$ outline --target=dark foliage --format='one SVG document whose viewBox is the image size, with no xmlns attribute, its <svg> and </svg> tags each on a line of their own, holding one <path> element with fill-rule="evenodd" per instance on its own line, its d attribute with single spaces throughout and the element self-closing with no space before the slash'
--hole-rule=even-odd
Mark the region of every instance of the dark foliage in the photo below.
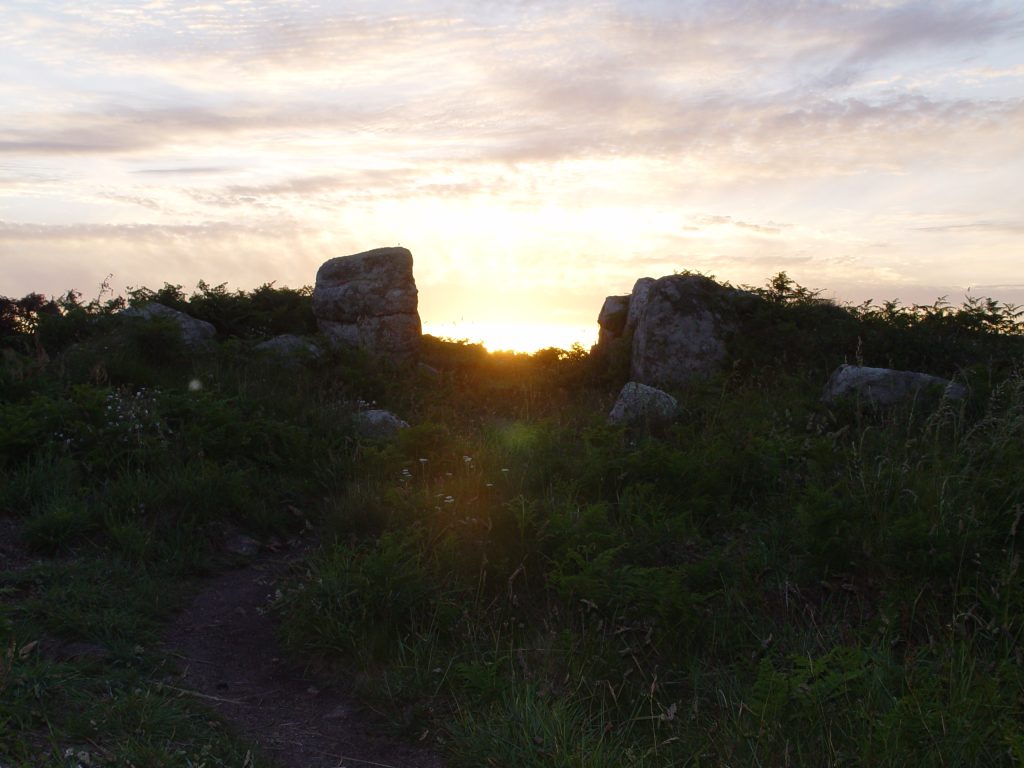
<svg viewBox="0 0 1024 768">
<path fill-rule="evenodd" d="M 603 423 L 617 385 L 607 355 L 576 349 L 492 355 L 477 345 L 425 337 L 421 369 L 399 373 L 359 352 L 341 352 L 289 369 L 252 353 L 250 338 L 312 329 L 308 289 L 199 287 L 190 297 L 175 285 L 132 291 L 130 302 L 158 301 L 215 324 L 222 341 L 204 354 L 185 351 L 171 322 L 122 323 L 120 298 L 82 303 L 78 295 L 6 301 L 0 435 L 0 515 L 18 519 L 23 541 L 46 565 L 0 578 L 0 729 L 27 736 L 0 745 L 0 760 L 27 765 L 39 739 L 63 743 L 78 734 L 136 765 L 148 763 L 113 743 L 125 733 L 173 733 L 178 740 L 208 739 L 202 716 L 161 731 L 158 717 L 141 710 L 131 729 L 111 716 L 117 698 L 90 695 L 78 672 L 61 679 L 31 655 L 31 641 L 44 632 L 111 647 L 118 656 L 100 671 L 109 680 L 134 672 L 129 690 L 156 690 L 167 660 L 140 668 L 136 647 L 151 646 L 158 613 L 185 581 L 217 564 L 228 532 L 240 529 L 270 544 L 312 524 L 323 546 L 282 590 L 277 606 L 289 647 L 306 662 L 359 668 L 365 696 L 375 697 L 416 735 L 440 732 L 462 764 L 657 768 L 664 765 L 1012 765 L 1024 758 L 1024 663 L 1019 648 L 1024 622 L 1019 550 L 1024 502 L 1024 384 L 1020 312 L 985 299 L 963 305 L 838 307 L 780 273 L 742 305 L 745 332 L 734 343 L 734 366 L 721 377 L 681 393 L 679 421 L 658 435 L 630 433 Z M 956 375 L 971 386 L 971 400 L 866 412 L 821 404 L 821 388 L 835 364 L 846 361 Z M 360 439 L 351 430 L 354 409 L 387 406 L 414 425 L 389 442 Z M 189 764 L 242 765 L 224 745 Z"/>
<path fill-rule="evenodd" d="M 297 289 L 274 287 L 273 283 L 264 284 L 248 292 L 243 290 L 229 291 L 224 283 L 213 287 L 201 280 L 192 296 L 186 296 L 181 286 L 168 284 L 156 291 L 145 288 L 132 289 L 129 293 L 129 301 L 133 306 L 153 301 L 173 308 L 214 325 L 221 338 L 257 338 L 287 333 L 308 335 L 317 331 L 312 309 L 312 290 L 309 286 Z"/>
</svg>

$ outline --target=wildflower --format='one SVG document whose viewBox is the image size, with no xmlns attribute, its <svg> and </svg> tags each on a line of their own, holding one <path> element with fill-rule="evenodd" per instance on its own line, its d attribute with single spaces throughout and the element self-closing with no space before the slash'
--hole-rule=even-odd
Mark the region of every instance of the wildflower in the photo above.
<svg viewBox="0 0 1024 768">
<path fill-rule="evenodd" d="M 485 483 L 485 487 L 489 488 L 493 488 L 494 486 L 494 484 L 490 482 Z"/>
<path fill-rule="evenodd" d="M 419 458 L 418 460 L 421 465 L 425 465 L 428 461 L 428 459 L 424 458 Z"/>
<path fill-rule="evenodd" d="M 473 460 L 471 456 L 465 455 L 462 457 L 464 464 L 468 465 L 472 463 Z"/>
<path fill-rule="evenodd" d="M 454 497 L 450 495 L 446 495 L 444 499 L 444 503 L 447 504 L 453 504 L 455 501 Z"/>
<path fill-rule="evenodd" d="M 189 381 L 188 387 L 189 391 L 194 392 L 200 391 L 203 387 L 202 382 L 198 378 L 194 378 Z"/>
<path fill-rule="evenodd" d="M 504 474 L 508 475 L 507 474 L 511 471 L 510 470 L 509 468 L 502 468 L 500 471 Z"/>
</svg>

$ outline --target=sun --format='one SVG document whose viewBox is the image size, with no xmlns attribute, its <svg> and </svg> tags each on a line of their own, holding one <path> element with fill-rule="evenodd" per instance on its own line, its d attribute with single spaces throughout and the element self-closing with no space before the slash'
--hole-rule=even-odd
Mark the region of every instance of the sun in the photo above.
<svg viewBox="0 0 1024 768">
<path fill-rule="evenodd" d="M 482 344 L 489 352 L 506 351 L 530 353 L 551 347 L 568 349 L 577 343 L 588 349 L 596 342 L 597 327 L 559 324 L 480 322 L 460 322 L 456 323 L 424 323 L 424 332 L 437 337 L 461 340 Z"/>
</svg>

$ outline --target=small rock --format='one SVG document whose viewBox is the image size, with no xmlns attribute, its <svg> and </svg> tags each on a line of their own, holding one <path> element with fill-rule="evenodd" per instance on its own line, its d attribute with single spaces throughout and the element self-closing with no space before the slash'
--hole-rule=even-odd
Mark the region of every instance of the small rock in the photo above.
<svg viewBox="0 0 1024 768">
<path fill-rule="evenodd" d="M 878 407 L 889 407 L 911 399 L 920 394 L 929 392 L 953 400 L 963 399 L 969 393 L 965 386 L 940 377 L 918 372 L 860 366 L 842 365 L 831 375 L 821 401 L 829 404 L 848 398 L 857 398 L 863 403 Z"/>
<path fill-rule="evenodd" d="M 357 412 L 353 418 L 356 431 L 361 437 L 372 439 L 386 440 L 395 436 L 399 430 L 409 428 L 409 424 L 389 411 L 381 409 L 374 409 Z"/>
<path fill-rule="evenodd" d="M 254 349 L 258 352 L 271 354 L 287 362 L 297 362 L 307 359 L 319 359 L 323 353 L 319 346 L 308 338 L 292 334 L 282 334 L 256 345 Z"/>
<path fill-rule="evenodd" d="M 675 398 L 659 389 L 636 382 L 629 382 L 622 389 L 616 402 L 608 416 L 608 423 L 617 426 L 635 426 L 639 425 L 654 426 L 666 424 L 673 420 L 678 410 L 678 403 Z"/>
<path fill-rule="evenodd" d="M 242 534 L 234 534 L 227 539 L 224 546 L 226 552 L 243 557 L 252 557 L 259 553 L 260 549 L 260 543 L 256 540 Z"/>
<path fill-rule="evenodd" d="M 212 342 L 216 334 L 216 329 L 212 324 L 192 317 L 187 314 L 158 303 L 152 302 L 146 304 L 126 309 L 121 314 L 125 317 L 147 320 L 156 318 L 172 320 L 180 327 L 183 342 L 190 348 L 204 347 Z"/>
</svg>

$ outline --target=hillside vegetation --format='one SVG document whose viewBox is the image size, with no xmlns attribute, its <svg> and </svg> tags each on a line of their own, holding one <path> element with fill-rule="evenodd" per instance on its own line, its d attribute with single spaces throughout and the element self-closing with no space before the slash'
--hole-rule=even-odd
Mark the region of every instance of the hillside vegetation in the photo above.
<svg viewBox="0 0 1024 768">
<path fill-rule="evenodd" d="M 682 414 L 672 427 L 654 432 L 607 427 L 604 419 L 625 376 L 616 354 L 550 349 L 532 355 L 488 354 L 481 346 L 425 337 L 422 359 L 430 367 L 396 372 L 357 352 L 337 352 L 290 367 L 252 350 L 271 333 L 313 333 L 308 291 L 263 286 L 249 293 L 202 285 L 189 297 L 177 286 L 84 304 L 78 295 L 1 301 L 0 521 L 17 528 L 31 555 L 0 577 L 0 765 L 75 765 L 75 751 L 89 748 L 93 765 L 226 766 L 267 764 L 194 701 L 162 683 L 170 661 L 156 649 L 162 626 L 204 575 L 224 565 L 223 542 L 237 530 L 271 543 L 312 525 L 320 545 L 281 591 L 275 607 L 286 647 L 325 677 L 346 676 L 410 738 L 436 741 L 453 765 L 598 767 L 694 765 L 1012 765 L 1024 762 L 1024 587 L 1019 566 L 1024 504 L 1024 334 L 1017 309 L 982 299 L 962 305 L 837 307 L 779 274 L 762 290 L 755 333 L 740 340 L 729 371 L 679 395 Z M 954 378 L 970 387 L 970 398 L 880 411 L 819 402 L 828 375 L 842 362 L 917 370 Z M 190 352 L 167 321 L 127 322 L 117 313 L 127 302 L 159 300 L 216 325 L 219 343 L 207 353 Z M 358 438 L 351 415 L 373 402 L 413 424 L 390 443 Z M 104 652 L 65 660 L 41 650 L 56 641 L 90 644 Z"/>
</svg>

